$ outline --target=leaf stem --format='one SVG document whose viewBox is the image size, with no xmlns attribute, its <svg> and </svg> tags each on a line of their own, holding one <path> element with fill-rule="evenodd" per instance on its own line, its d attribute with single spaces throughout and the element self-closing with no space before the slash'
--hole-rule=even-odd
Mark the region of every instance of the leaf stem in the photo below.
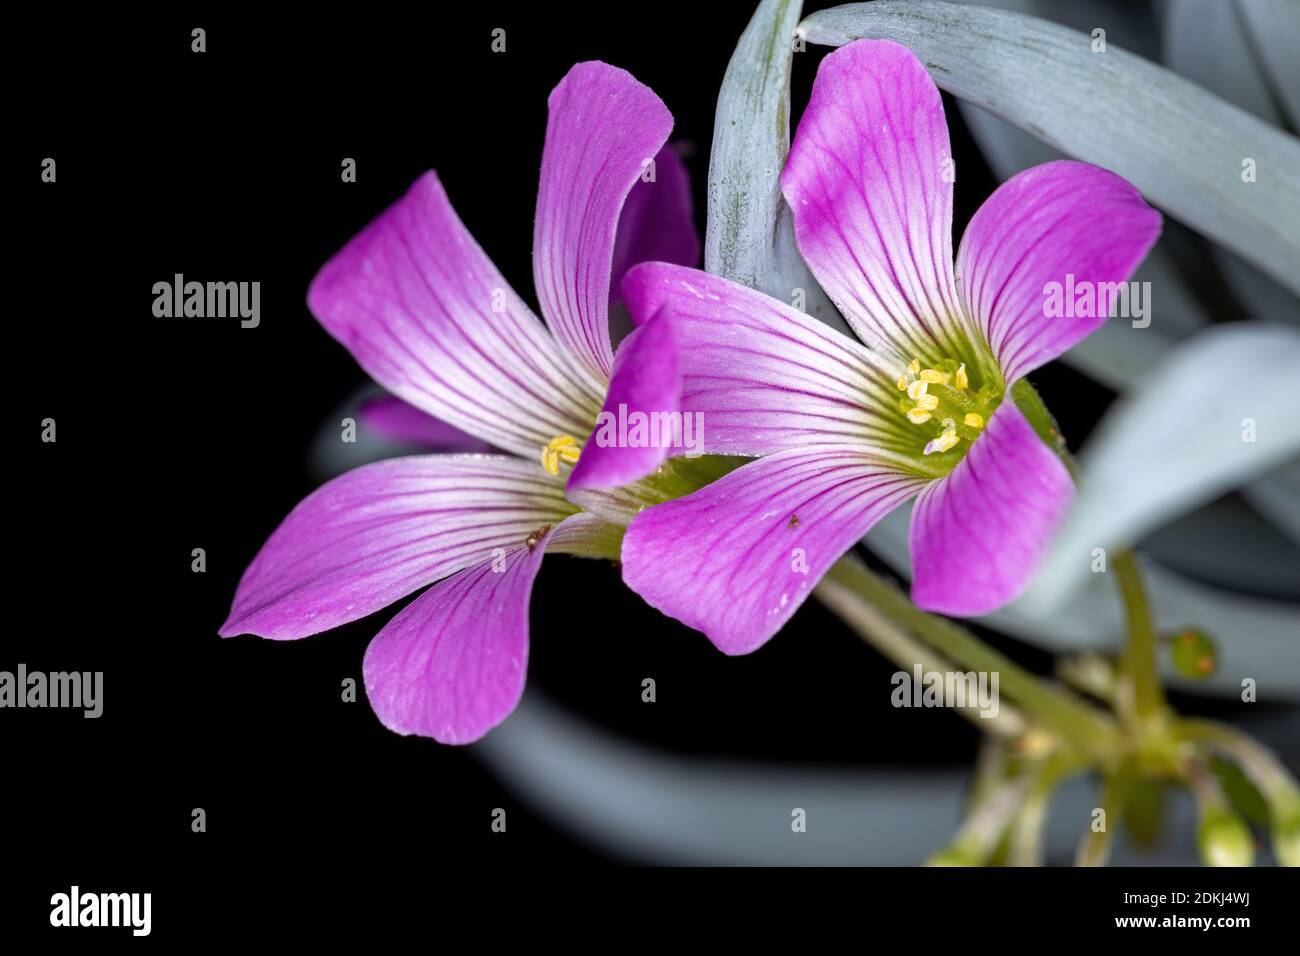
<svg viewBox="0 0 1300 956">
<path fill-rule="evenodd" d="M 851 614 L 844 592 L 875 608 L 887 619 L 897 623 L 960 667 L 999 675 L 1000 693 L 1004 693 L 1021 711 L 1073 745 L 1079 752 L 1089 754 L 1105 765 L 1113 762 L 1121 751 L 1118 728 L 1110 717 L 1068 692 L 1052 687 L 950 620 L 918 610 L 899 589 L 870 570 L 856 555 L 849 554 L 835 564 L 817 588 L 818 597 L 874 646 L 879 638 L 863 626 L 862 616 Z"/>
<path fill-rule="evenodd" d="M 1126 615 L 1128 638 L 1120 663 L 1119 676 L 1124 685 L 1118 697 L 1121 704 L 1131 700 L 1131 715 L 1138 723 L 1146 723 L 1163 710 L 1164 698 L 1160 684 L 1157 660 L 1157 640 L 1138 564 L 1131 551 L 1123 551 L 1113 562 Z"/>
</svg>

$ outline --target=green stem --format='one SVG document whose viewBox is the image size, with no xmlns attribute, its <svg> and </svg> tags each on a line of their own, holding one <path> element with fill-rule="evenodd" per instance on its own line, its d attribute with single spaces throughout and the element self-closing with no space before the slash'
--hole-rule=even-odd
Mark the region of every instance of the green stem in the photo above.
<svg viewBox="0 0 1300 956">
<path fill-rule="evenodd" d="M 1228 726 L 1204 719 L 1184 719 L 1176 722 L 1174 731 L 1178 739 L 1205 744 L 1237 764 L 1251 780 L 1271 806 L 1300 803 L 1300 788 L 1293 777 L 1272 752 L 1246 735 Z"/>
<path fill-rule="evenodd" d="M 1079 845 L 1076 857 L 1076 866 L 1085 867 L 1104 866 L 1109 857 L 1115 834 L 1121 825 L 1124 807 L 1134 779 L 1134 769 L 1127 760 L 1115 771 L 1105 778 L 1100 801 L 1103 813 L 1104 829 L 1099 831 L 1090 829 Z"/>
<path fill-rule="evenodd" d="M 1009 830 L 1007 866 L 1042 866 L 1044 853 L 1042 841 L 1042 833 L 1052 792 L 1064 778 L 1086 768 L 1086 764 L 1059 754 L 1048 758 L 1037 771 L 1034 782 Z"/>
<path fill-rule="evenodd" d="M 1128 633 L 1128 641 L 1120 663 L 1120 678 L 1131 688 L 1132 714 L 1139 723 L 1145 723 L 1163 709 L 1164 699 L 1159 680 L 1157 657 L 1157 640 L 1137 561 L 1129 550 L 1115 558 L 1114 565 L 1126 614 Z"/>
<path fill-rule="evenodd" d="M 963 823 L 952 844 L 983 865 L 994 852 L 1004 833 L 1020 811 L 1034 784 L 1033 777 L 1024 776 L 1001 782 L 970 814 Z"/>
<path fill-rule="evenodd" d="M 961 667 L 999 675 L 1000 690 L 1028 715 L 1075 746 L 1080 752 L 1090 754 L 1103 763 L 1111 763 L 1121 749 L 1118 729 L 1108 716 L 1070 694 L 1057 690 L 950 621 L 917 609 L 901 591 L 875 574 L 856 555 L 848 554 L 834 565 L 818 587 L 819 594 L 828 605 L 843 616 L 843 601 L 835 600 L 834 588 L 846 589 L 916 635 L 925 643 Z"/>
<path fill-rule="evenodd" d="M 900 667 L 909 671 L 917 665 L 930 672 L 953 669 L 951 662 L 915 638 L 872 604 L 863 601 L 858 593 L 836 581 L 824 581 L 820 583 L 816 592 L 822 603 L 835 613 L 858 634 L 884 656 Z M 967 706 L 953 709 L 981 729 L 1001 738 L 1014 738 L 1028 730 L 1028 721 L 1010 705 L 1001 705 L 995 717 L 980 716 L 978 703 L 970 702 Z"/>
</svg>

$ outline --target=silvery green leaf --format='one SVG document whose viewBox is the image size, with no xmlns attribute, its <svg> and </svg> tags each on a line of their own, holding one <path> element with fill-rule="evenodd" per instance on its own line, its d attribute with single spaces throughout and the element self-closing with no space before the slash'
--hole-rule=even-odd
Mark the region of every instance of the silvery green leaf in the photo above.
<svg viewBox="0 0 1300 956">
<path fill-rule="evenodd" d="M 1300 551 L 1266 509 L 1253 505 L 1252 491 L 1256 486 L 1273 487 L 1265 483 L 1278 472 L 1277 468 L 1242 487 L 1240 495 L 1227 495 L 1183 515 L 1150 533 L 1141 544 L 1142 555 L 1161 563 L 1171 570 L 1219 588 L 1264 598 L 1300 601 Z"/>
<path fill-rule="evenodd" d="M 1184 279 L 1168 247 L 1169 231 L 1153 246 L 1132 280 L 1151 284 L 1151 324 L 1140 330 L 1125 322 L 1109 322 L 1062 356 L 1062 360 L 1120 392 L 1132 385 L 1181 338 L 1211 321 Z M 998 178 L 1005 181 L 1024 169 L 1061 158 L 1059 151 L 979 107 L 960 100 L 958 106 L 966 125 Z"/>
<path fill-rule="evenodd" d="M 1300 702 L 1300 644 L 1294 637 L 1300 630 L 1300 614 L 1293 603 L 1239 595 L 1202 584 L 1151 561 L 1143 561 L 1144 579 L 1157 628 L 1165 634 L 1194 624 L 1214 637 L 1220 651 L 1219 668 L 1211 677 L 1193 681 L 1178 676 L 1165 657 L 1161 662 L 1167 681 L 1188 689 L 1232 696 L 1240 693 L 1242 677 L 1252 677 L 1268 686 L 1271 701 Z M 989 617 L 988 624 L 1030 640 L 1035 633 L 1058 643 L 1059 647 L 1122 647 L 1126 626 L 1113 574 L 1094 574 L 1054 610 L 1042 610 L 1026 602 L 1017 602 Z"/>
<path fill-rule="evenodd" d="M 1242 492 L 1251 505 L 1271 520 L 1295 541 L 1300 542 L 1300 458 L 1287 462 L 1243 487 Z"/>
<path fill-rule="evenodd" d="M 1134 281 L 1151 283 L 1151 325 L 1137 329 L 1129 321 L 1108 322 L 1061 357 L 1062 361 L 1120 392 L 1134 386 L 1148 370 L 1156 365 L 1181 339 L 1212 322 L 1209 314 L 1193 293 L 1173 255 L 1166 248 L 1170 230 L 1165 232 L 1134 275 Z M 986 160 L 1002 181 L 1025 169 L 1062 157 L 1059 152 L 979 107 L 959 101 L 962 116 Z M 1250 285 L 1257 315 L 1280 320 L 1296 320 L 1293 297 L 1255 270 Z M 1221 263 L 1236 287 L 1234 268 L 1251 269 L 1238 258 L 1223 252 Z M 1262 304 L 1264 296 L 1279 295 L 1285 299 L 1271 298 L 1272 306 Z"/>
<path fill-rule="evenodd" d="M 933 0 L 880 0 L 865 4 L 851 4 L 811 14 L 802 25 L 810 42 L 839 45 L 864 37 L 889 38 L 910 47 L 926 65 L 940 87 L 981 106 L 1075 158 L 1109 168 L 1133 182 L 1148 199 L 1194 229 L 1236 251 L 1290 289 L 1300 291 L 1300 181 L 1300 142 L 1166 69 L 1107 43 L 1105 52 L 1093 52 L 1093 39 L 1088 34 L 1012 12 Z M 1255 182 L 1242 180 L 1247 168 L 1254 169 Z"/>
<path fill-rule="evenodd" d="M 1240 4 L 1235 0 L 1179 0 L 1166 6 L 1164 12 L 1161 60 L 1172 70 L 1275 126 L 1282 126 L 1281 115 L 1266 78 L 1257 62 L 1252 38 L 1247 35 L 1246 18 L 1241 15 L 1245 8 L 1253 5 L 1264 7 L 1267 3 Z"/>
<path fill-rule="evenodd" d="M 1149 372 L 1141 384 L 1113 407 L 1081 454 L 1078 497 L 1025 599 L 1046 608 L 1062 600 L 1088 576 L 1093 548 L 1118 549 L 1133 545 L 1161 524 L 1265 472 L 1300 453 L 1300 379 L 1293 370 L 1300 367 L 1300 333 L 1285 327 L 1253 323 L 1234 323 L 1209 329 L 1176 350 L 1162 366 Z"/>
<path fill-rule="evenodd" d="M 1274 85 L 1246 11 L 1255 10 L 1254 17 L 1264 21 L 1273 6 L 1264 0 L 1242 3 L 1231 0 L 1183 0 L 1166 6 L 1164 19 L 1163 60 L 1169 68 L 1274 126 L 1285 127 L 1285 108 Z M 1260 271 L 1225 249 L 1211 250 L 1223 275 L 1238 298 L 1245 304 L 1248 316 L 1300 324 L 1300 301 Z M 1300 3 L 1288 4 L 1292 20 L 1300 19 Z"/>
<path fill-rule="evenodd" d="M 470 749 L 535 812 L 615 856 L 665 865 L 917 865 L 942 846 L 961 822 L 969 775 L 966 771 L 812 766 L 748 760 L 713 761 L 683 756 L 616 735 L 568 711 L 530 684 L 515 714 Z M 1049 861 L 1068 860 L 1078 839 L 1077 819 L 1086 819 L 1096 794 L 1089 782 L 1078 778 L 1057 789 L 1044 837 Z M 1119 847 L 1114 861 L 1191 865 L 1195 860 L 1189 837 L 1172 840 L 1157 859 Z M 1170 833 L 1191 834 L 1195 814 L 1189 799 L 1171 807 Z M 791 840 L 791 811 L 798 806 L 808 813 L 809 827 Z"/>
<path fill-rule="evenodd" d="M 516 712 L 471 748 L 474 753 L 540 813 L 618 855 L 668 865 L 917 865 L 944 843 L 961 818 L 965 771 L 929 772 L 827 767 L 688 757 L 618 736 L 563 709 L 531 683 Z M 806 832 L 791 840 L 791 808 L 805 808 L 811 823 Z"/>
<path fill-rule="evenodd" d="M 682 755 L 614 734 L 570 711 L 530 682 L 515 714 L 469 750 L 533 812 L 615 856 L 666 865 L 916 865 L 945 843 L 959 824 L 970 784 L 967 771 L 812 766 L 752 760 L 719 761 Z M 1111 861 L 1117 865 L 1195 865 L 1195 807 L 1190 797 L 1181 790 L 1166 807 L 1166 838 L 1157 849 L 1142 849 L 1120 840 Z M 1043 837 L 1047 863 L 1071 861 L 1079 836 L 1078 820 L 1087 820 L 1096 802 L 1095 783 L 1078 775 L 1055 789 Z M 1294 734 L 1283 718 L 1246 720 L 1240 728 L 1268 747 L 1292 743 Z M 792 838 L 789 824 L 794 806 L 808 811 L 808 831 Z"/>
<path fill-rule="evenodd" d="M 1150 251 L 1132 280 L 1149 283 L 1152 290 L 1150 325 L 1136 329 L 1130 322 L 1108 322 L 1061 357 L 1063 361 L 1120 392 L 1134 385 L 1180 338 L 1208 324 L 1210 319 L 1185 282 L 1167 245 L 1168 234 L 1164 235 Z M 967 126 L 989 164 L 1000 180 L 1007 180 L 1023 169 L 1062 158 L 1060 152 L 975 105 L 959 100 L 958 107 Z"/>
<path fill-rule="evenodd" d="M 1086 32 L 1099 25 L 1107 29 L 1108 39 L 1159 56 L 1163 47 L 1167 64 L 1176 71 L 1277 126 L 1277 112 L 1270 113 L 1264 82 L 1245 43 L 1232 3 L 1215 0 L 1181 0 L 1164 6 L 1163 40 L 1155 35 L 1153 25 L 1137 18 L 1145 9 L 1130 5 L 1121 9 L 1102 0 L 1063 4 L 1042 0 L 995 0 L 987 5 L 1052 20 Z M 1108 323 L 1061 359 L 1120 392 L 1130 386 L 1181 337 L 1210 323 L 1210 315 L 1184 278 L 1215 265 L 1200 261 L 1205 255 L 1218 254 L 1236 292 L 1250 294 L 1255 316 L 1282 319 L 1287 317 L 1272 293 L 1287 294 L 1256 271 L 1249 281 L 1236 282 L 1236 271 L 1250 267 L 1222 249 L 1192 249 L 1171 223 L 1140 267 L 1133 280 L 1152 283 L 1152 326 L 1136 332 L 1125 323 Z M 958 100 L 957 107 L 988 164 L 1002 181 L 1032 166 L 1062 158 L 1061 152 L 970 102 Z M 1178 257 L 1169 248 L 1178 238 Z"/>
<path fill-rule="evenodd" d="M 764 292 L 844 330 L 845 324 L 804 263 L 796 247 L 789 211 L 780 192 L 779 177 L 789 149 L 789 86 L 796 29 L 802 8 L 801 0 L 762 0 L 739 42 L 726 70 L 717 105 L 709 170 L 704 264 L 707 270 Z"/>
<path fill-rule="evenodd" d="M 1120 392 L 1130 389 L 1185 336 L 1211 322 L 1166 246 L 1171 238 L 1168 230 L 1150 253 L 1133 279 L 1152 283 L 1152 321 L 1148 328 L 1136 328 L 1124 321 L 1108 322 L 1064 355 L 1061 360 Z M 1168 65 L 1261 117 L 1279 120 L 1231 3 L 1214 0 L 1180 0 L 1165 7 L 1165 48 Z M 977 106 L 959 100 L 958 109 L 987 162 L 1003 181 L 1024 169 L 1062 157 L 1058 151 Z M 1245 527 L 1240 510 L 1218 509 L 1218 513 L 1192 523 L 1197 533 L 1179 536 L 1182 554 L 1204 562 L 1219 562 L 1212 580 L 1231 583 L 1221 572 L 1232 570 L 1238 540 L 1259 537 Z M 1246 298 L 1256 316 L 1297 321 L 1295 298 L 1234 255 L 1216 248 L 1220 263 L 1235 290 Z M 1245 498 L 1295 541 L 1300 541 L 1300 469 L 1297 465 L 1288 481 L 1277 470 L 1243 487 Z M 1039 0 L 996 0 L 999 7 L 1043 16 L 1070 17 L 1068 24 L 1082 29 L 1093 23 L 1111 25 L 1104 6 L 1049 5 Z M 1149 543 L 1155 554 L 1164 553 L 1162 539 Z M 1205 535 L 1207 521 L 1218 533 Z"/>
<path fill-rule="evenodd" d="M 1244 316 L 1300 326 L 1300 298 L 1240 257 L 1225 249 L 1215 247 L 1212 251 L 1218 266 L 1232 290 L 1244 307 Z"/>
<path fill-rule="evenodd" d="M 1159 276 L 1168 276 L 1173 268 L 1172 262 L 1162 254 L 1149 259 L 1135 276 L 1135 281 L 1148 281 L 1157 293 L 1152 296 L 1150 327 L 1137 328 L 1123 318 L 1107 322 L 1061 357 L 1061 361 L 1080 370 L 1113 389 L 1121 392 L 1133 387 L 1195 328 L 1189 328 L 1202 313 L 1193 298 L 1177 296 L 1177 290 L 1187 291 L 1176 280 L 1163 284 Z"/>
<path fill-rule="evenodd" d="M 1239 595 L 1209 586 L 1171 571 L 1151 559 L 1142 561 L 1149 600 L 1159 628 L 1165 632 L 1193 624 L 1214 635 L 1221 651 L 1221 668 L 1209 677 L 1191 684 L 1166 667 L 1167 678 L 1195 693 L 1235 696 L 1240 692 L 1240 678 L 1269 674 L 1270 693 L 1285 701 L 1300 701 L 1300 643 L 1294 639 L 1300 628 L 1300 614 L 1292 604 Z M 1022 600 L 977 621 L 991 628 L 1052 651 L 1117 650 L 1123 645 L 1126 627 L 1115 583 L 1110 574 L 1095 574 L 1056 608 L 1043 609 Z M 902 576 L 910 578 L 911 569 L 908 548 L 909 506 L 886 515 L 868 534 L 863 543 Z"/>
<path fill-rule="evenodd" d="M 1017 173 L 1037 165 L 1063 158 L 1059 151 L 974 104 L 958 100 L 957 107 L 985 159 L 999 180 L 1005 181 Z"/>
<path fill-rule="evenodd" d="M 1252 46 L 1257 51 L 1272 94 L 1280 104 L 1293 129 L 1300 125 L 1300 58 L 1296 54 L 1300 47 L 1300 5 L 1293 0 L 1237 0 L 1236 5 L 1247 28 Z"/>
<path fill-rule="evenodd" d="M 1131 0 L 956 0 L 971 5 L 994 7 L 1055 22 L 1088 33 L 1097 26 L 1107 30 L 1108 42 L 1113 41 L 1127 49 L 1149 59 L 1156 60 L 1160 58 L 1160 25 L 1154 8 L 1147 3 L 1135 3 Z"/>
</svg>

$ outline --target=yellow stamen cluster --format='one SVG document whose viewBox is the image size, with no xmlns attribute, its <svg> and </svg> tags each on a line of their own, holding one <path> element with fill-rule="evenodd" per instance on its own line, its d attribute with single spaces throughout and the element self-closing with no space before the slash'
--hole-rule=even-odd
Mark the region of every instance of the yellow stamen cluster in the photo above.
<svg viewBox="0 0 1300 956">
<path fill-rule="evenodd" d="M 556 437 L 542 447 L 540 457 L 541 464 L 548 474 L 555 476 L 560 475 L 560 465 L 561 461 L 571 465 L 575 464 L 579 459 L 581 449 L 574 437 L 567 435 L 562 435 Z"/>
<path fill-rule="evenodd" d="M 915 380 L 921 369 L 921 365 L 919 359 L 913 359 L 903 374 L 897 379 L 897 386 L 899 390 L 907 390 L 910 384 Z"/>
<path fill-rule="evenodd" d="M 963 437 L 959 430 L 958 421 L 967 431 L 966 438 L 975 438 L 969 433 L 983 430 L 986 418 L 978 412 L 971 411 L 972 406 L 979 407 L 976 396 L 971 394 L 969 378 L 965 364 L 949 363 L 947 371 L 937 368 L 923 368 L 919 359 L 913 359 L 897 380 L 897 388 L 906 393 L 907 401 L 903 402 L 903 409 L 908 422 L 923 427 L 937 418 L 941 433 L 925 445 L 923 453 L 927 455 L 948 451 L 957 445 Z"/>
<path fill-rule="evenodd" d="M 957 433 L 954 419 L 948 418 L 941 423 L 943 430 L 939 437 L 928 442 L 924 448 L 923 453 L 927 455 L 935 453 L 946 452 L 959 443 L 960 439 Z"/>
</svg>

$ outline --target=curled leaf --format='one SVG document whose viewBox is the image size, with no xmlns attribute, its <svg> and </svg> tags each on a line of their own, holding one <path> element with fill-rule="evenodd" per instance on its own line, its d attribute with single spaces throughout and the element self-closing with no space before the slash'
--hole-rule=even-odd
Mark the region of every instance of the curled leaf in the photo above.
<svg viewBox="0 0 1300 956">
<path fill-rule="evenodd" d="M 795 33 L 802 7 L 798 0 L 762 0 L 741 38 L 726 70 L 717 105 L 708 181 L 708 216 L 705 244 L 705 269 L 766 293 L 842 329 L 843 320 L 806 267 L 796 247 L 789 210 L 780 191 L 779 177 L 789 150 L 789 88 L 793 51 L 803 40 Z"/>
</svg>

